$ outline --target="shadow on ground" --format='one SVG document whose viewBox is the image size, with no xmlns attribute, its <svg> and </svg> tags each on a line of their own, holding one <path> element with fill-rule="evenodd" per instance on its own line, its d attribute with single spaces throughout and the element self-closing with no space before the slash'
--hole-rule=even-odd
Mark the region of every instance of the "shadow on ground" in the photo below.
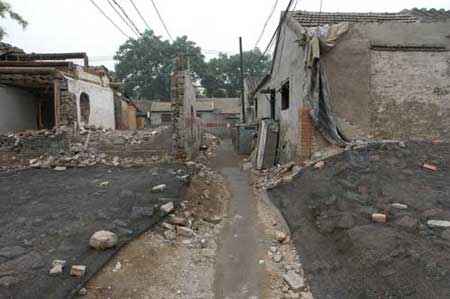
<svg viewBox="0 0 450 299">
<path fill-rule="evenodd" d="M 446 144 L 409 144 L 403 149 L 397 144 L 372 146 L 368 148 L 346 152 L 327 161 L 323 169 L 305 169 L 290 183 L 269 192 L 270 198 L 282 211 L 290 227 L 294 241 L 315 298 L 351 299 L 356 298 L 410 298 L 423 299 L 450 298 L 450 230 L 429 227 L 427 223 L 429 219 L 450 220 L 450 146 Z M 387 223 L 373 223 L 368 215 L 379 212 L 387 215 Z M 437 172 L 422 168 L 423 162 L 437 166 Z M 394 208 L 393 203 L 408 205 L 406 209 Z"/>
<path fill-rule="evenodd" d="M 178 170 L 188 171 L 184 165 L 173 164 L 149 168 L 136 168 L 126 169 L 102 166 L 90 168 L 77 168 L 59 172 L 54 170 L 31 170 L 12 172 L 0 172 L 0 298 L 59 298 L 69 298 L 97 272 L 115 253 L 120 247 L 146 230 L 160 220 L 162 216 L 154 205 L 162 202 L 161 198 L 179 198 L 185 189 L 185 183 L 174 174 Z M 119 235 L 119 246 L 111 250 L 100 252 L 89 248 L 88 243 L 91 234 L 102 229 L 111 230 Z M 53 259 L 67 260 L 67 265 L 62 276 L 51 277 L 48 273 Z M 87 265 L 87 274 L 81 279 L 69 276 L 69 270 L 72 265 Z M 167 184 L 167 189 L 162 193 L 152 193 L 150 188 L 159 184 Z"/>
</svg>

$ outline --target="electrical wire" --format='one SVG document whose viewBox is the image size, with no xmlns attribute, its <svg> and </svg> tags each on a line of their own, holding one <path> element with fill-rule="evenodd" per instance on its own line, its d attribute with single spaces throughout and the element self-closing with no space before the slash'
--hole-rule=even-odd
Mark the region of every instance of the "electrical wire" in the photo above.
<svg viewBox="0 0 450 299">
<path fill-rule="evenodd" d="M 260 58 L 261 61 L 264 57 L 265 57 L 272 45 L 275 41 L 278 34 L 291 8 L 293 3 L 294 3 L 294 0 L 290 0 L 286 9 L 282 17 L 281 18 L 279 23 L 266 48 L 262 54 Z"/>
<path fill-rule="evenodd" d="M 174 41 L 174 40 L 167 27 L 166 24 L 163 19 L 154 1 L 155 0 L 151 0 L 153 6 L 163 26 L 168 36 L 173 43 Z"/>
<path fill-rule="evenodd" d="M 146 26 L 149 29 L 147 30 L 151 30 L 151 29 L 147 22 L 140 11 L 137 7 L 134 1 L 132 0 L 130 0 L 130 1 L 138 14 L 143 22 Z"/>
<path fill-rule="evenodd" d="M 139 37 L 139 34 L 135 30 L 129 23 L 122 15 L 112 3 L 110 0 L 107 0 L 108 3 L 115 12 L 126 25 L 131 31 Z"/>
<path fill-rule="evenodd" d="M 257 47 L 262 38 L 264 34 L 268 24 L 274 13 L 278 4 L 279 0 L 276 0 L 268 17 L 264 25 L 261 33 L 255 44 L 254 48 L 258 48 Z"/>
<path fill-rule="evenodd" d="M 143 36 L 140 32 L 138 28 L 133 21 L 128 15 L 124 9 L 122 7 L 116 0 L 112 0 L 115 5 L 119 8 L 125 17 L 130 23 L 134 28 L 138 34 L 138 36 L 139 34 L 142 38 Z"/>
<path fill-rule="evenodd" d="M 93 1 L 95 0 L 90 0 L 93 5 L 98 9 L 105 18 L 109 20 L 110 23 L 120 31 L 123 35 L 129 39 L 131 39 L 131 37 L 122 30 L 107 14 Z"/>
</svg>

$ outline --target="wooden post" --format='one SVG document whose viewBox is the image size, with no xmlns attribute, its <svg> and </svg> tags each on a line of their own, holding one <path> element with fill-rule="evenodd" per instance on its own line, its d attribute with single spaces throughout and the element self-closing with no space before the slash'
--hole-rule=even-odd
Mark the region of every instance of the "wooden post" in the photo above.
<svg viewBox="0 0 450 299">
<path fill-rule="evenodd" d="M 59 128 L 60 112 L 61 93 L 60 84 L 60 80 L 58 79 L 54 79 L 54 123 L 54 127 Z"/>
</svg>

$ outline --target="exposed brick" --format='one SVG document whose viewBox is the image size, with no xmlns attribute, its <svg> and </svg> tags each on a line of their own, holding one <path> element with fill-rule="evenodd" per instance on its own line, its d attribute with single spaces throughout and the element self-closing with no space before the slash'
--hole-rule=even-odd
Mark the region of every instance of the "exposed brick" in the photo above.
<svg viewBox="0 0 450 299">
<path fill-rule="evenodd" d="M 309 108 L 300 108 L 299 111 L 299 131 L 297 151 L 298 151 L 298 161 L 301 165 L 308 159 L 310 158 L 312 152 L 313 140 L 313 135 L 315 128 L 313 121 L 309 113 Z"/>
</svg>

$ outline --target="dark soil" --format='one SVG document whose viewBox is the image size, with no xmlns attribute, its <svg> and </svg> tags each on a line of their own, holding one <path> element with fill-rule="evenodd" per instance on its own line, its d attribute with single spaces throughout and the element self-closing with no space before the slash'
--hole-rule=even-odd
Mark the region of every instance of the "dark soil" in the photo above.
<svg viewBox="0 0 450 299">
<path fill-rule="evenodd" d="M 45 170 L 31 170 L 11 172 L 0 172 L 0 298 L 34 299 L 41 298 L 69 298 L 112 257 L 121 246 L 143 232 L 160 220 L 162 216 L 154 206 L 161 203 L 160 198 L 179 198 L 184 190 L 185 183 L 176 177 L 174 171 L 180 169 L 188 171 L 184 165 L 164 165 L 159 167 L 126 169 L 102 166 L 87 168 L 69 169 L 65 171 Z M 119 235 L 119 246 L 111 250 L 99 251 L 89 248 L 88 242 L 91 235 L 101 229 L 111 230 Z M 49 276 L 48 272 L 54 259 L 67 260 L 64 274 L 56 277 Z M 86 275 L 81 279 L 68 276 L 71 265 L 87 265 Z M 167 184 L 167 189 L 162 193 L 151 193 L 151 187 L 162 183 Z"/>
<path fill-rule="evenodd" d="M 269 196 L 282 211 L 292 231 L 292 236 L 302 262 L 315 299 L 330 298 L 336 299 L 363 298 L 396 298 L 441 299 L 450 298 L 450 231 L 428 227 L 427 220 L 450 220 L 450 144 L 417 144 L 407 144 L 406 148 L 401 148 L 396 144 L 374 145 L 367 148 L 349 151 L 326 161 L 326 166 L 319 170 L 310 168 L 303 171 L 290 183 L 270 191 Z M 369 216 L 378 212 L 387 214 L 387 223 L 373 223 Z M 426 170 L 422 166 L 424 162 L 437 166 L 437 171 Z M 402 210 L 393 208 L 392 203 L 406 204 L 409 208 Z"/>
</svg>

